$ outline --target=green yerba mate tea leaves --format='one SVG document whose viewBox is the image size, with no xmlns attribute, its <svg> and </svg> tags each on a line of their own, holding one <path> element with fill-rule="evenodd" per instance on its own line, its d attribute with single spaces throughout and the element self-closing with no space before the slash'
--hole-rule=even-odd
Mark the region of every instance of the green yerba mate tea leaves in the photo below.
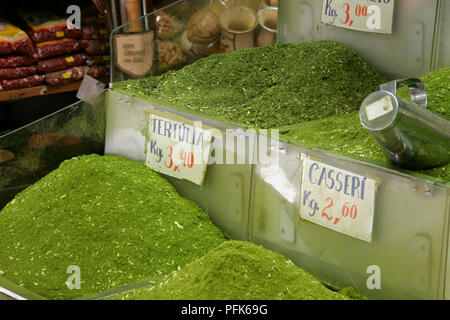
<svg viewBox="0 0 450 320">
<path fill-rule="evenodd" d="M 298 267 L 281 255 L 249 242 L 235 241 L 228 241 L 211 251 L 201 258 L 189 264 L 180 270 L 172 273 L 165 279 L 158 283 L 154 287 L 141 289 L 117 296 L 113 299 L 171 300 L 339 300 L 362 299 L 355 291 L 351 289 L 351 294 L 341 294 L 327 288 L 309 273 Z"/>
<path fill-rule="evenodd" d="M 111 289 L 165 275 L 202 256 L 225 241 L 223 234 L 210 220 L 207 214 L 192 202 L 181 197 L 168 182 L 143 164 L 119 157 L 91 155 L 71 159 L 62 163 L 60 167 L 18 195 L 0 213 L 0 267 L 6 279 L 50 299 L 67 299 L 99 293 Z M 79 268 L 80 281 L 79 288 L 70 288 L 65 282 L 73 275 L 71 267 Z"/>
<path fill-rule="evenodd" d="M 420 78 L 424 84 L 426 89 L 428 101 L 427 105 L 427 109 L 440 115 L 450 121 L 450 67 L 447 68 L 437 69 L 426 74 Z M 409 91 L 407 87 L 402 87 L 396 92 L 399 97 L 409 101 L 411 100 Z"/>
<path fill-rule="evenodd" d="M 358 109 L 361 103 L 367 95 L 379 89 L 379 85 L 387 80 L 375 72 L 363 59 L 345 45 L 330 41 L 316 41 L 297 44 L 277 43 L 265 48 L 252 48 L 224 54 L 215 55 L 202 59 L 180 70 L 166 73 L 160 76 L 122 82 L 115 85 L 115 89 L 127 94 L 141 98 L 149 97 L 162 100 L 186 109 L 203 113 L 222 119 L 260 128 L 273 128 L 300 122 L 324 118 L 333 115 L 344 115 Z"/>
</svg>

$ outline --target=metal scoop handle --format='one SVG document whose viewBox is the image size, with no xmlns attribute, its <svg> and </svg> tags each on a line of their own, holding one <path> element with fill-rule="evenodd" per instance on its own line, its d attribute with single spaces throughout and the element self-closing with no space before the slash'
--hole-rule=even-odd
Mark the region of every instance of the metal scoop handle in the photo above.
<svg viewBox="0 0 450 320">
<path fill-rule="evenodd" d="M 410 93 L 412 102 L 416 104 L 421 105 L 425 107 L 427 106 L 427 96 L 426 89 L 424 83 L 420 79 L 414 78 L 407 78 L 403 79 L 399 79 L 381 85 L 380 88 L 381 91 L 387 91 L 392 93 L 392 94 L 396 95 L 398 89 L 405 86 L 408 86 Z"/>
</svg>

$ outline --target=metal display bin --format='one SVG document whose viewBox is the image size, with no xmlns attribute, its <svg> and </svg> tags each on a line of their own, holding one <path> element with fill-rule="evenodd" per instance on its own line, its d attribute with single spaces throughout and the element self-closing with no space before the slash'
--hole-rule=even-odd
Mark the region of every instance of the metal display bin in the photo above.
<svg viewBox="0 0 450 320">
<path fill-rule="evenodd" d="M 281 139 L 273 139 L 272 148 L 279 148 L 279 164 L 261 165 L 254 160 L 255 165 L 224 165 L 216 164 L 209 166 L 203 189 L 188 182 L 166 177 L 183 196 L 199 204 L 210 216 L 213 222 L 233 239 L 249 240 L 285 255 L 298 265 L 308 270 L 325 283 L 335 288 L 353 286 L 362 294 L 372 299 L 442 299 L 448 297 L 447 274 L 448 228 L 450 209 L 450 189 L 448 184 L 422 179 L 403 173 L 319 150 L 297 145 Z M 300 152 L 313 157 L 326 164 L 359 174 L 378 177 L 382 182 L 377 194 L 374 217 L 373 237 L 370 243 L 356 239 L 303 220 L 299 220 L 300 182 L 301 165 L 299 159 Z M 192 119 L 222 130 L 240 127 L 181 111 L 172 107 L 133 98 L 110 90 L 108 99 L 106 153 L 126 156 L 138 161 L 145 161 L 143 128 L 146 124 L 145 108 L 151 108 Z M 371 290 L 366 285 L 369 275 L 367 268 L 374 265 L 381 269 L 381 290 Z M 252 153 L 255 157 L 261 151 L 257 149 Z"/>
<path fill-rule="evenodd" d="M 337 288 L 352 286 L 363 295 L 372 299 L 449 299 L 447 268 L 450 206 L 450 189 L 448 185 L 435 183 L 359 161 L 298 145 L 280 140 L 280 157 L 279 166 L 272 167 L 256 165 L 253 178 L 250 240 L 289 257 L 295 263 L 311 272 L 325 283 Z M 378 177 L 382 182 L 376 198 L 372 239 L 370 243 L 331 230 L 299 218 L 300 203 L 301 171 L 300 153 L 306 154 L 323 163 L 362 175 Z M 369 289 L 366 283 L 371 274 L 367 272 L 369 266 L 378 266 L 381 273 L 381 290 Z"/>
<path fill-rule="evenodd" d="M 373 299 L 450 299 L 450 278 L 447 270 L 450 203 L 450 189 L 448 185 L 428 181 L 389 169 L 288 142 L 281 139 L 279 165 L 210 165 L 202 188 L 191 183 L 165 176 L 182 195 L 194 201 L 208 213 L 214 223 L 233 239 L 249 240 L 286 255 L 295 263 L 311 272 L 325 283 L 335 288 L 353 286 L 362 294 Z M 450 62 L 448 26 L 450 19 L 450 4 L 440 0 L 425 0 L 421 1 L 395 0 L 393 33 L 389 35 L 368 33 L 338 28 L 320 23 L 322 0 L 283 0 L 279 10 L 278 40 L 282 42 L 297 42 L 323 39 L 341 42 L 348 45 L 381 72 L 391 78 L 418 77 L 435 68 L 448 66 Z M 377 193 L 372 242 L 365 242 L 299 219 L 301 172 L 300 152 L 314 157 L 327 164 L 360 174 L 376 176 L 383 182 Z M 222 131 L 244 127 L 211 119 L 207 116 L 181 111 L 173 107 L 138 99 L 110 90 L 107 105 L 106 153 L 121 155 L 140 161 L 145 161 L 145 137 L 142 130 L 146 125 L 146 107 L 202 122 Z M 375 265 L 381 269 L 381 290 L 368 289 L 367 282 L 370 275 L 367 268 Z M 185 23 L 188 10 L 183 9 L 186 2 L 180 1 L 163 9 Z M 112 63 L 112 82 L 128 78 Z M 148 31 L 154 13 L 136 20 Z M 114 35 L 127 34 L 126 25 L 115 30 Z M 272 145 L 276 147 L 280 144 L 275 138 Z M 254 156 L 260 151 L 255 143 Z M 193 1 L 203 7 L 205 2 Z"/>
<path fill-rule="evenodd" d="M 372 299 L 450 299 L 448 260 L 450 256 L 448 250 L 450 203 L 450 188 L 448 184 L 425 180 L 392 170 L 279 139 L 272 138 L 272 150 L 279 150 L 279 163 L 273 162 L 268 166 L 255 162 L 233 165 L 212 164 L 208 168 L 203 188 L 189 182 L 166 177 L 182 195 L 199 204 L 210 216 L 213 222 L 232 239 L 248 240 L 285 255 L 295 263 L 317 276 L 321 281 L 335 288 L 353 286 L 362 294 Z M 121 155 L 137 161 L 145 161 L 145 129 L 147 125 L 148 111 L 152 110 L 192 120 L 201 120 L 203 124 L 221 131 L 247 129 L 236 124 L 227 123 L 153 102 L 137 99 L 115 91 L 106 90 L 97 98 L 100 102 L 97 110 L 92 104 L 82 101 L 44 119 L 1 138 L 2 146 L 8 141 L 22 141 L 22 147 L 26 146 L 32 135 L 59 132 L 64 136 L 68 133 L 59 127 L 59 120 L 78 116 L 85 124 L 97 119 L 99 125 L 106 118 L 105 138 L 98 134 L 102 129 L 93 124 L 88 131 L 97 143 L 96 148 L 77 152 L 69 156 L 93 153 L 102 153 L 103 146 L 106 154 Z M 365 242 L 303 220 L 299 220 L 300 180 L 301 164 L 299 160 L 300 153 L 313 157 L 326 164 L 359 174 L 378 177 L 382 182 L 377 193 L 372 242 Z M 369 275 L 366 268 L 376 265 L 381 269 L 381 290 L 371 290 L 366 285 Z M 57 168 L 63 159 L 41 158 L 47 171 L 38 172 L 26 184 L 31 184 L 51 170 Z M 248 155 L 248 161 L 260 152 L 259 145 L 244 135 L 236 135 L 252 153 Z M 88 298 L 99 299 L 121 292 L 120 288 L 107 293 L 100 293 Z M 126 291 L 141 286 L 133 284 L 122 289 Z M 12 287 L 1 282 L 0 286 L 13 292 Z M 88 140 L 89 133 L 77 132 Z M 75 128 L 90 128 L 83 125 Z M 31 293 L 31 298 L 38 297 Z"/>
<path fill-rule="evenodd" d="M 208 166 L 204 183 L 202 187 L 189 182 L 170 177 L 164 175 L 174 186 L 181 195 L 197 203 L 203 210 L 209 214 L 213 222 L 222 229 L 222 231 L 233 239 L 248 240 L 248 223 L 252 169 L 251 160 L 243 164 L 212 164 Z M 222 132 L 246 129 L 243 127 L 214 120 L 202 116 L 181 111 L 155 103 L 134 98 L 116 91 L 109 91 L 107 97 L 105 154 L 124 156 L 136 161 L 146 162 L 145 145 L 145 129 L 149 115 L 145 111 L 151 109 L 166 113 L 169 118 L 172 114 L 196 121 L 202 121 L 203 125 L 218 129 Z M 254 146 L 252 139 L 244 136 L 236 136 L 235 143 L 245 143 L 247 150 L 253 150 Z M 228 148 L 226 137 L 220 144 Z M 235 150 L 229 150 L 236 156 Z M 247 157 L 251 157 L 251 152 Z"/>
<path fill-rule="evenodd" d="M 284 0 L 279 10 L 278 41 L 283 42 L 301 42 L 317 40 L 331 40 L 340 42 L 349 46 L 365 59 L 377 70 L 391 78 L 419 77 L 437 67 L 449 66 L 450 53 L 448 49 L 449 37 L 449 24 L 450 8 L 448 1 L 432 0 L 411 1 L 407 0 L 395 0 L 393 30 L 391 35 L 363 32 L 339 28 L 321 23 L 322 0 Z M 436 35 L 439 28 L 441 32 L 439 36 Z M 435 50 L 438 54 L 434 54 Z"/>
</svg>

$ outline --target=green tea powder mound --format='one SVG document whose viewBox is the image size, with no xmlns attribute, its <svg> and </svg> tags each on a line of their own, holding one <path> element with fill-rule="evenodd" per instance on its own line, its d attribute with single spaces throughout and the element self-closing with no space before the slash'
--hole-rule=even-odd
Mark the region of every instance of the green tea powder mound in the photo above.
<svg viewBox="0 0 450 320">
<path fill-rule="evenodd" d="M 268 47 L 243 49 L 235 52 L 214 55 L 200 60 L 179 70 L 166 73 L 160 76 L 122 82 L 114 85 L 115 89 L 126 94 L 140 98 L 154 98 L 191 111 L 201 112 L 217 118 L 260 128 L 273 128 L 305 121 L 324 118 L 333 115 L 342 115 L 359 109 L 362 101 L 371 93 L 379 90 L 379 85 L 387 81 L 370 67 L 366 62 L 347 46 L 336 42 L 320 41 L 297 43 L 276 43 Z"/>
<path fill-rule="evenodd" d="M 225 241 L 223 234 L 210 220 L 208 216 L 194 203 L 181 197 L 168 182 L 143 164 L 119 157 L 91 155 L 71 159 L 62 163 L 60 167 L 21 193 L 0 212 L 0 274 L 11 282 L 51 299 L 68 299 L 102 292 L 106 290 L 168 274 L 195 260 Z M 70 265 L 80 269 L 80 288 L 68 287 L 65 283 L 74 272 Z"/>
<path fill-rule="evenodd" d="M 339 300 L 349 299 L 347 296 L 331 291 L 310 274 L 298 267 L 281 255 L 249 242 L 235 241 L 228 241 L 208 253 L 203 257 L 191 263 L 179 271 L 173 272 L 165 279 L 150 289 L 142 289 L 117 297 L 122 299 L 165 300 L 179 299 L 212 300 L 284 300 L 288 299 L 299 300 Z"/>
<path fill-rule="evenodd" d="M 311 147 L 320 148 L 330 152 L 356 158 L 363 160 L 378 162 L 380 164 L 388 164 L 389 162 L 382 149 L 378 143 L 369 132 L 361 125 L 358 112 L 339 117 L 334 116 L 314 121 L 306 122 L 284 127 L 279 129 L 282 137 L 288 140 Z"/>
<path fill-rule="evenodd" d="M 431 111 L 440 115 L 450 121 L 450 67 L 446 67 L 448 68 L 443 68 L 434 70 L 426 74 L 420 78 L 425 86 L 428 100 L 427 105 L 427 109 Z M 402 98 L 407 100 L 411 100 L 410 94 L 407 87 L 402 87 L 397 92 L 398 96 Z"/>
</svg>

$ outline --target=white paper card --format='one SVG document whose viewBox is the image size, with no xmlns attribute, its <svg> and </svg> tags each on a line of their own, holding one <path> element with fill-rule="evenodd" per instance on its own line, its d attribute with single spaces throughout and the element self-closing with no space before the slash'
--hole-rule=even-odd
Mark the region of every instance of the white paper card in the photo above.
<svg viewBox="0 0 450 320">
<path fill-rule="evenodd" d="M 371 242 L 376 192 L 379 182 L 374 179 L 337 168 L 328 165 L 311 159 L 302 154 L 302 179 L 300 199 L 300 217 L 304 219 L 333 230 L 367 242 Z"/>
<path fill-rule="evenodd" d="M 202 185 L 205 177 L 210 152 L 212 143 L 212 133 L 208 130 L 181 122 L 152 114 L 149 116 L 148 137 L 146 144 L 146 150 L 147 156 L 146 165 L 156 171 L 176 178 L 190 181 L 198 185 Z"/>
<path fill-rule="evenodd" d="M 322 12 L 321 17 L 321 22 L 338 27 L 367 32 L 376 33 L 391 34 L 392 32 L 394 12 L 394 0 L 323 0 Z"/>
</svg>

